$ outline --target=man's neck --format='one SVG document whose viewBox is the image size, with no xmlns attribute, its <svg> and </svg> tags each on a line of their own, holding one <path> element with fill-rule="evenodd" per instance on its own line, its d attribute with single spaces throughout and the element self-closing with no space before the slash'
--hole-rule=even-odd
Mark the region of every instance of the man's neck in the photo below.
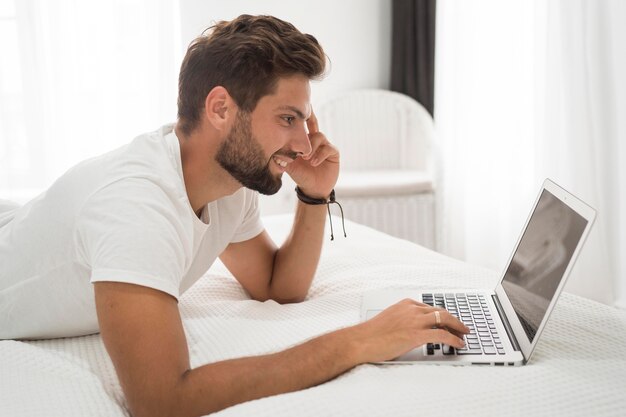
<svg viewBox="0 0 626 417">
<path fill-rule="evenodd" d="M 180 144 L 182 168 L 187 195 L 194 212 L 201 213 L 202 208 L 208 203 L 232 194 L 243 186 L 219 165 L 215 157 L 221 141 L 218 132 L 208 126 L 200 126 L 188 135 L 183 134 L 177 123 L 175 127 L 175 132 Z"/>
</svg>

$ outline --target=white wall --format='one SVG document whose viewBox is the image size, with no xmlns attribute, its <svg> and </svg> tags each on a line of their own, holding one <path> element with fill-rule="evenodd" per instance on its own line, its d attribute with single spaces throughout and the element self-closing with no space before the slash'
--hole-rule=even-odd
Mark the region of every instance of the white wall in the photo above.
<svg viewBox="0 0 626 417">
<path fill-rule="evenodd" d="M 331 61 L 331 68 L 325 81 L 314 83 L 312 87 L 312 99 L 313 105 L 338 91 L 360 88 L 388 88 L 389 84 L 391 45 L 391 0 L 319 0 L 311 4 L 302 2 L 279 0 L 266 0 L 262 1 L 248 0 L 181 0 L 181 21 L 183 52 L 188 44 L 205 29 L 216 21 L 233 19 L 241 14 L 270 14 L 294 24 L 300 31 L 311 34 L 318 39 Z"/>
<path fill-rule="evenodd" d="M 315 36 L 325 50 L 331 64 L 323 81 L 312 83 L 312 102 L 313 106 L 331 97 L 338 92 L 359 88 L 388 88 L 390 83 L 391 43 L 391 0 L 320 0 L 311 5 L 301 2 L 278 0 L 266 0 L 262 1 L 248 0 L 209 1 L 203 0 L 180 0 L 182 54 L 186 49 L 188 44 L 204 30 L 215 22 L 222 20 L 230 20 L 242 14 L 265 14 L 272 15 L 292 23 L 301 31 Z M 266 215 L 292 211 L 295 205 L 294 192 L 294 185 L 285 174 L 283 181 L 283 187 L 277 195 L 269 197 L 261 196 L 261 212 Z"/>
</svg>

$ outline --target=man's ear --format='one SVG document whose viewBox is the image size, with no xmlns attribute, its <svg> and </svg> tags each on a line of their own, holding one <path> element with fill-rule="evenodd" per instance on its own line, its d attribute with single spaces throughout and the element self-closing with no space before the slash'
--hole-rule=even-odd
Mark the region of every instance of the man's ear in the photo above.
<svg viewBox="0 0 626 417">
<path fill-rule="evenodd" d="M 210 91 L 205 100 L 204 112 L 207 119 L 215 129 L 222 131 L 228 128 L 229 120 L 236 112 L 236 104 L 226 89 L 221 86 L 217 86 Z"/>
</svg>

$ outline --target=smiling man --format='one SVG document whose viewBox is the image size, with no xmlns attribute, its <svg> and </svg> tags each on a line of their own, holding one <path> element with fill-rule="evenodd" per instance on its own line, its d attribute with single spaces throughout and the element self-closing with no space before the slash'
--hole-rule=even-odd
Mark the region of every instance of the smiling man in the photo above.
<svg viewBox="0 0 626 417">
<path fill-rule="evenodd" d="M 0 204 L 0 339 L 70 337 L 100 332 L 114 365 L 133 416 L 200 416 L 251 399 L 302 389 L 326 381 L 359 364 L 391 359 L 427 342 L 444 343 L 461 348 L 460 334 L 468 330 L 449 313 L 409 300 L 394 305 L 368 322 L 333 332 L 278 353 L 209 364 L 192 369 L 177 300 L 219 257 L 253 299 L 260 301 L 297 302 L 304 301 L 316 271 L 322 245 L 326 208 L 323 202 L 328 200 L 339 174 L 339 152 L 320 131 L 310 103 L 310 80 L 321 77 L 325 66 L 325 53 L 313 36 L 301 33 L 289 23 L 269 16 L 242 16 L 230 22 L 220 22 L 190 45 L 182 65 L 179 83 L 178 122 L 137 138 L 127 146 L 79 164 L 56 181 L 48 191 L 22 207 Z M 256 193 L 275 194 L 285 172 L 297 183 L 299 200 L 290 236 L 277 248 L 262 226 Z"/>
</svg>

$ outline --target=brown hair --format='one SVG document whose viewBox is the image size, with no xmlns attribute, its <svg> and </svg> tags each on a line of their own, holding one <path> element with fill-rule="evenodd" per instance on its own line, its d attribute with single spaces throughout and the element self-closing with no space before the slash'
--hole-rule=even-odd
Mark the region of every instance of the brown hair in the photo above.
<svg viewBox="0 0 626 417">
<path fill-rule="evenodd" d="M 225 87 L 240 109 L 246 112 L 252 112 L 260 98 L 274 92 L 279 78 L 295 74 L 302 74 L 311 79 L 318 79 L 323 75 L 326 63 L 326 57 L 318 41 L 311 35 L 302 33 L 291 24 L 271 16 L 260 16 L 242 15 L 230 22 L 222 21 L 211 27 L 191 43 L 182 63 L 179 78 L 178 113 L 179 125 L 183 133 L 190 134 L 198 125 L 207 94 L 216 86 Z"/>
</svg>

